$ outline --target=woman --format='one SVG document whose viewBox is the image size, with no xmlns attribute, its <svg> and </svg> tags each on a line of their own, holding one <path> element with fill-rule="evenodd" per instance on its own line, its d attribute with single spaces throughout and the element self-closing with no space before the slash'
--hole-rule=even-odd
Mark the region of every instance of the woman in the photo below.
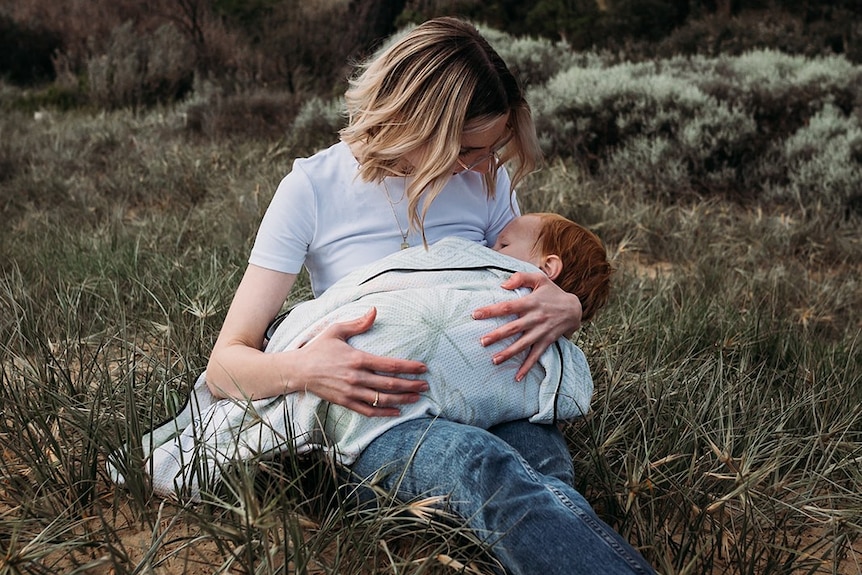
<svg viewBox="0 0 862 575">
<path fill-rule="evenodd" d="M 369 417 L 398 416 L 398 405 L 416 402 L 428 383 L 402 376 L 423 374 L 426 368 L 418 361 L 375 356 L 353 349 L 346 340 L 373 328 L 375 309 L 356 321 L 334 324 L 302 348 L 287 353 L 265 354 L 260 351 L 265 328 L 280 310 L 303 264 L 308 269 L 315 296 L 352 270 L 405 247 L 434 242 L 453 235 L 491 246 L 506 223 L 519 214 L 512 190 L 538 164 L 540 153 L 528 106 L 517 83 L 501 59 L 472 26 L 444 17 L 418 26 L 374 59 L 352 82 L 346 96 L 349 120 L 337 145 L 297 162 L 281 183 L 262 222 L 250 259 L 211 355 L 206 383 L 214 395 L 259 399 L 303 390 Z M 350 468 L 359 479 L 378 474 L 380 487 L 396 490 L 400 498 L 435 495 L 447 496 L 449 508 L 463 517 L 478 536 L 493 544 L 492 551 L 510 573 L 651 572 L 649 567 L 627 543 L 596 517 L 585 500 L 573 488 L 573 470 L 563 437 L 556 428 L 519 421 L 484 430 L 444 420 L 418 419 L 398 425 L 371 442 Z M 473 311 L 474 319 L 514 315 L 518 317 L 482 337 L 484 347 L 520 333 L 515 342 L 488 358 L 496 364 L 529 350 L 515 378 L 520 381 L 550 344 L 580 327 L 581 303 L 539 272 L 513 275 L 504 288 L 530 287 L 532 295 Z M 501 162 L 513 161 L 512 182 Z"/>
</svg>

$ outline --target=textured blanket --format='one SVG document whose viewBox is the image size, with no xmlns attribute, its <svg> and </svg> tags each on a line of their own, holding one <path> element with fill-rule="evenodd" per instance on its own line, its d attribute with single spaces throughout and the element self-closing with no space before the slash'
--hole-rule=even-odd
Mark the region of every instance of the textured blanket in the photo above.
<svg viewBox="0 0 862 575">
<path fill-rule="evenodd" d="M 521 383 L 513 380 L 524 354 L 495 367 L 490 357 L 511 343 L 510 339 L 485 348 L 479 344 L 480 337 L 513 318 L 476 321 L 470 317 L 473 309 L 525 295 L 526 290 L 505 290 L 499 285 L 515 271 L 538 271 L 533 266 L 463 239 L 447 238 L 428 248 L 407 249 L 347 275 L 317 299 L 298 305 L 276 331 L 267 346 L 267 353 L 289 353 L 306 343 L 332 323 L 357 318 L 374 306 L 379 310 L 372 330 L 349 339 L 352 346 L 379 355 L 424 361 L 429 371 L 422 376 L 431 387 L 416 404 L 401 406 L 401 416 L 370 418 L 324 401 L 308 392 L 255 401 L 217 400 L 210 394 L 203 374 L 196 383 L 185 408 L 176 417 L 142 437 L 143 453 L 156 493 L 194 499 L 217 482 L 225 464 L 285 452 L 303 453 L 315 448 L 330 451 L 342 464 L 349 465 L 375 437 L 404 421 L 420 417 L 439 417 L 484 428 L 507 421 L 526 419 L 539 424 L 577 418 L 588 411 L 594 385 L 583 352 L 563 337 L 550 347 Z M 124 482 L 119 457 L 109 466 L 117 483 Z"/>
</svg>

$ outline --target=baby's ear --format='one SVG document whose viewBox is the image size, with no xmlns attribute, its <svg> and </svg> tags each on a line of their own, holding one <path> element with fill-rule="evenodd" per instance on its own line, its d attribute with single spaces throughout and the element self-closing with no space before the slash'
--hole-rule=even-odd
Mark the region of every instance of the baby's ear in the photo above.
<svg viewBox="0 0 862 575">
<path fill-rule="evenodd" d="M 556 279 L 562 271 L 562 267 L 563 265 L 560 257 L 556 255 L 552 254 L 542 257 L 540 268 L 552 281 Z"/>
</svg>

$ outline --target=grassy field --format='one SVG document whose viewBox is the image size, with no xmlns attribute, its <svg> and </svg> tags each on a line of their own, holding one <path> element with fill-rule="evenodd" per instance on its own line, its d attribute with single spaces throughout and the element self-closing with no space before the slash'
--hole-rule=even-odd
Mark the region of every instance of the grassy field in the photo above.
<svg viewBox="0 0 862 575">
<path fill-rule="evenodd" d="M 195 506 L 152 498 L 141 474 L 119 489 L 107 479 L 105 455 L 173 413 L 202 369 L 244 265 L 258 222 L 276 185 L 299 152 L 283 140 L 214 140 L 191 136 L 179 109 L 163 108 L 144 113 L 4 113 L 0 123 L 0 407 L 0 573 L 284 573 L 414 573 L 489 572 L 487 556 L 454 519 L 435 511 L 432 501 L 393 503 L 383 493 L 378 511 L 355 510 L 338 502 L 328 461 L 255 461 L 232 473 L 219 497 Z M 591 415 L 565 428 L 577 470 L 577 485 L 604 518 L 628 538 L 663 573 L 862 573 L 862 217 L 825 209 L 816 202 L 792 207 L 719 198 L 651 199 L 633 188 L 592 180 L 576 164 L 552 159 L 520 192 L 523 211 L 556 211 L 592 228 L 604 239 L 617 267 L 610 306 L 574 337 L 589 357 L 597 387 Z"/>
</svg>

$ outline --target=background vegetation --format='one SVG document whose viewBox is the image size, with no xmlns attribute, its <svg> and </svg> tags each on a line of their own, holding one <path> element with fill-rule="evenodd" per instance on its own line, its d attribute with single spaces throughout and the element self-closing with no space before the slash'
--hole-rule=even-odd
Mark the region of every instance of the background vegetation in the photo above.
<svg viewBox="0 0 862 575">
<path fill-rule="evenodd" d="M 217 572 L 412 573 L 489 572 L 489 558 L 455 520 L 436 511 L 431 500 L 399 504 L 380 494 L 380 509 L 365 512 L 341 504 L 327 461 L 255 461 L 233 471 L 223 490 L 201 506 L 152 499 L 142 473 L 118 490 L 105 476 L 104 455 L 177 410 L 206 359 L 242 270 L 261 215 L 293 158 L 332 142 L 342 121 L 339 98 L 351 59 L 367 54 L 389 33 L 441 11 L 472 16 L 526 85 L 548 162 L 519 192 L 524 210 L 554 210 L 593 228 L 605 240 L 618 269 L 610 307 L 575 336 L 588 355 L 598 385 L 592 415 L 565 428 L 578 471 L 577 485 L 605 519 L 633 542 L 662 573 L 859 573 L 862 569 L 862 256 L 862 120 L 859 5 L 855 2 L 714 2 L 646 0 L 503 2 L 339 2 L 174 0 L 52 3 L 0 2 L 0 209 L 4 223 L 0 237 L 0 573 Z"/>
</svg>

